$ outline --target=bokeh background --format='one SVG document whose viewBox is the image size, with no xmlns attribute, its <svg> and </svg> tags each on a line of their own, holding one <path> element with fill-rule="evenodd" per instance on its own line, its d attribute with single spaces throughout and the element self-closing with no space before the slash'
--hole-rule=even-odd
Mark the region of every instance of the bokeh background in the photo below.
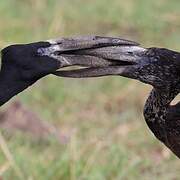
<svg viewBox="0 0 180 180">
<path fill-rule="evenodd" d="M 146 125 L 142 113 L 145 100 L 151 87 L 132 80 L 119 77 L 108 77 L 93 79 L 66 79 L 49 76 L 43 79 L 1 108 L 0 123 L 0 175 L 3 179 L 14 180 L 83 180 L 128 180 L 141 179 L 175 180 L 180 178 L 180 162 L 171 152 L 154 137 Z M 24 43 L 60 37 L 76 35 L 95 35 L 117 36 L 137 41 L 148 47 L 153 46 L 160 46 L 176 50 L 180 50 L 180 0 L 174 0 L 110 0 L 0 0 L 0 48 L 15 43 Z"/>
</svg>

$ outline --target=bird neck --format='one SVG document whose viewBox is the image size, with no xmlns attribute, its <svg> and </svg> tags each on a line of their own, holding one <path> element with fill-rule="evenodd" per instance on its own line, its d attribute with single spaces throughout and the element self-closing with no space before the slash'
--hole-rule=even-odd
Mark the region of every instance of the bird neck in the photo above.
<svg viewBox="0 0 180 180">
<path fill-rule="evenodd" d="M 0 106 L 7 102 L 10 99 L 14 96 L 16 95 L 25 89 L 32 84 L 31 82 L 27 82 L 21 81 L 17 79 L 11 74 L 9 73 L 8 75 L 3 73 L 4 72 L 0 72 Z"/>
<path fill-rule="evenodd" d="M 163 89 L 164 90 L 156 89 L 154 88 L 151 92 L 146 102 L 144 109 L 144 116 L 147 124 L 156 137 L 163 142 L 165 142 L 167 141 L 166 132 L 166 126 L 165 122 L 168 110 L 170 108 L 170 104 L 171 102 L 179 92 L 177 90 Z"/>
</svg>

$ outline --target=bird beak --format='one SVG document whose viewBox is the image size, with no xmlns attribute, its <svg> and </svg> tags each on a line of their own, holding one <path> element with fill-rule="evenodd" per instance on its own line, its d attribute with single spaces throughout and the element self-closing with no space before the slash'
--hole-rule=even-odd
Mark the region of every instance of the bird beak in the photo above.
<svg viewBox="0 0 180 180">
<path fill-rule="evenodd" d="M 50 47 L 40 48 L 38 50 L 38 54 L 41 56 L 47 56 L 55 59 L 61 62 L 59 68 L 68 67 L 79 66 L 84 68 L 79 69 L 65 70 L 58 70 L 52 73 L 57 76 L 78 78 L 93 77 L 105 76 L 110 75 L 122 75 L 126 76 L 125 73 L 129 67 L 135 65 L 141 58 L 139 56 L 147 50 L 139 46 L 138 43 L 118 38 L 105 37 L 93 36 L 84 36 L 86 37 L 66 38 L 60 39 L 47 41 L 50 43 Z"/>
</svg>

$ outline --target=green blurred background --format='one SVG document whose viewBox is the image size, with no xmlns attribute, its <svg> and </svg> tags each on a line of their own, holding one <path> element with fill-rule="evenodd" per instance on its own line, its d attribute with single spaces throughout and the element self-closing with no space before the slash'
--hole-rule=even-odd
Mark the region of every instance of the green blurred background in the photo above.
<svg viewBox="0 0 180 180">
<path fill-rule="evenodd" d="M 143 105 L 151 87 L 138 82 L 119 77 L 108 77 L 93 79 L 86 79 L 80 80 L 57 78 L 53 76 L 49 76 L 39 81 L 38 83 L 15 98 L 19 100 L 31 110 L 35 112 L 45 121 L 54 125 L 69 138 L 66 142 L 61 143 L 56 139 L 52 137 L 42 141 L 21 133 L 14 134 L 10 136 L 2 131 L 0 138 L 0 175 L 3 179 L 46 180 L 119 180 L 123 179 L 132 180 L 136 179 L 151 180 L 153 179 L 172 180 L 180 179 L 180 162 L 173 154 L 154 137 L 146 125 L 142 115 Z M 180 49 L 180 0 L 124 0 L 30 0 L 0 0 L 0 47 L 15 43 L 24 43 L 60 37 L 76 35 L 95 35 L 117 36 L 137 41 L 147 47 L 154 46 L 160 46 L 177 50 Z M 13 101 L 2 108 L 7 109 Z"/>
</svg>

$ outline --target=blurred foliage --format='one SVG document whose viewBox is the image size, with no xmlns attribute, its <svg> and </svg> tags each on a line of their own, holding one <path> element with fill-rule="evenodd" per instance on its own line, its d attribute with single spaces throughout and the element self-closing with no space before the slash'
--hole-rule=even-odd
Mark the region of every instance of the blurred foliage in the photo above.
<svg viewBox="0 0 180 180">
<path fill-rule="evenodd" d="M 180 179 L 180 167 L 179 160 L 171 153 L 157 140 L 153 136 L 146 125 L 142 116 L 143 105 L 150 88 L 137 82 L 118 77 L 114 77 L 79 80 L 65 79 L 49 76 L 40 81 L 33 87 L 19 95 L 18 98 L 31 109 L 37 112 L 46 120 L 53 123 L 63 131 L 71 136 L 70 140 L 65 144 L 58 144 L 53 138 L 47 142 L 36 141 L 36 139 L 28 138 L 21 135 L 7 136 L 2 132 L 3 136 L 0 139 L 1 150 L 0 159 L 0 176 L 3 175 L 4 179 L 53 180 L 69 179 L 74 180 L 78 179 L 83 180 L 126 179 L 130 180 L 139 179 L 147 180 L 154 179 L 163 180 Z M 11 0 L 0 0 L 0 47 L 2 48 L 8 44 L 17 43 L 26 43 L 40 40 L 65 36 L 94 34 L 110 36 L 119 36 L 140 42 L 145 46 L 161 46 L 173 49 L 179 49 L 180 35 L 179 37 L 180 21 L 180 4 L 179 0 L 153 0 L 149 1 L 141 0 L 110 0 Z M 9 107 L 7 105 L 2 108 Z"/>
</svg>

